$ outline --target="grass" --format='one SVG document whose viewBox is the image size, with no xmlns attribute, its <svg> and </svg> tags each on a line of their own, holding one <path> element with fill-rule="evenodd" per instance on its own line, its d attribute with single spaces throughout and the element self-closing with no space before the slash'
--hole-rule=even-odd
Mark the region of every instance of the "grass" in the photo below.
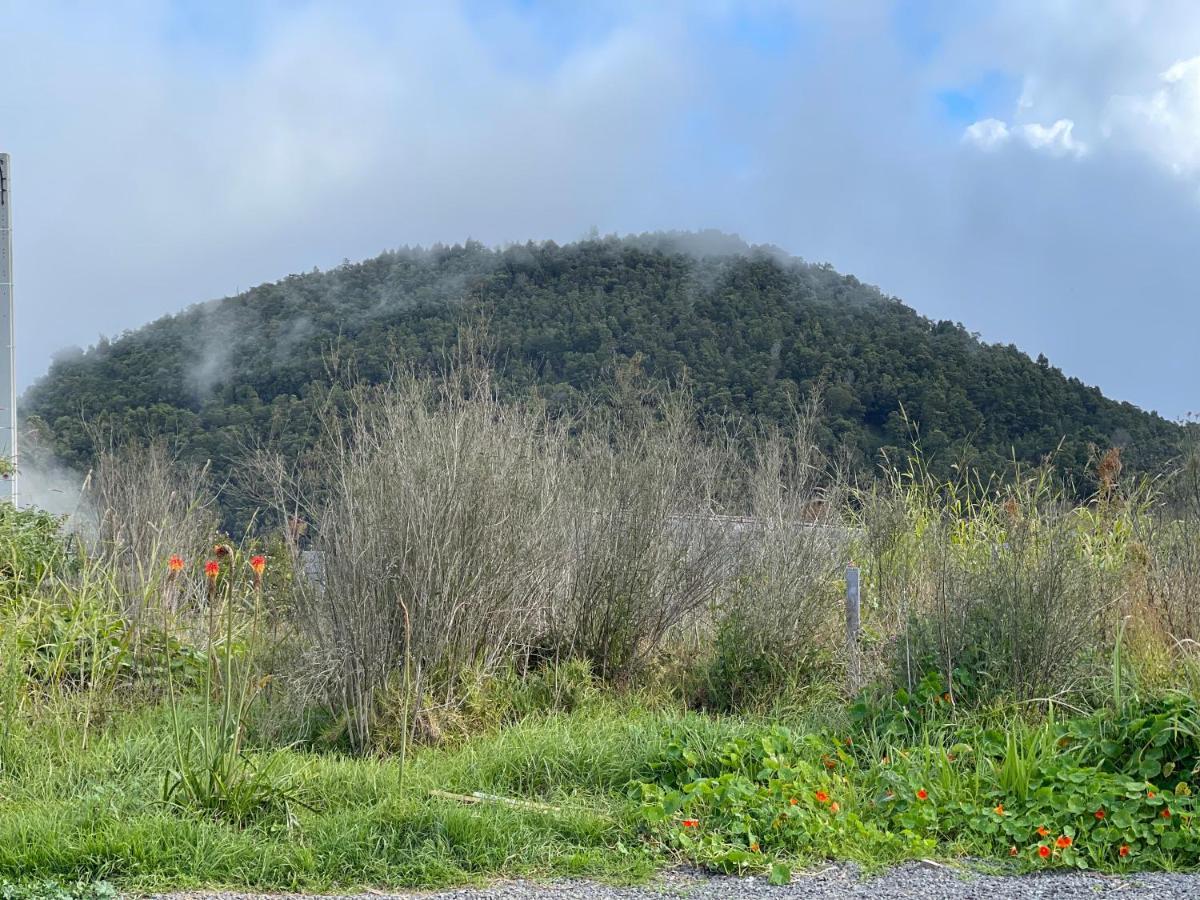
<svg viewBox="0 0 1200 900">
<path fill-rule="evenodd" d="M 1190 851 L 1162 849 L 1149 831 L 1137 860 L 1110 860 L 1087 844 L 1085 828 L 1096 804 L 1118 809 L 1114 798 L 1092 799 L 1084 772 L 1055 738 L 1069 732 L 1084 755 L 1091 754 L 1089 720 L 1027 721 L 997 710 L 963 716 L 944 710 L 920 726 L 918 739 L 888 728 L 886 714 L 856 725 L 821 705 L 780 714 L 722 717 L 688 712 L 629 693 L 601 692 L 573 712 L 536 713 L 449 745 L 417 748 L 403 769 L 394 757 L 354 756 L 292 748 L 253 752 L 302 787 L 294 817 L 258 817 L 248 824 L 164 802 L 161 783 L 174 764 L 171 704 L 139 702 L 114 711 L 83 745 L 79 698 L 65 698 L 43 712 L 35 729 L 13 733 L 0 777 L 0 883 L 112 884 L 135 890 L 228 887 L 298 891 L 323 891 L 382 886 L 432 888 L 510 877 L 588 877 L 622 883 L 648 879 L 668 862 L 690 860 L 724 870 L 770 872 L 777 877 L 829 858 L 855 860 L 871 871 L 911 858 L 995 857 L 1007 872 L 1039 868 L 1036 836 L 1021 845 L 1020 859 L 1007 859 L 1010 837 L 1053 815 L 1054 834 L 1073 833 L 1079 842 L 1067 855 L 1057 852 L 1051 863 L 1106 868 L 1194 868 Z M 203 702 L 195 698 L 174 710 L 185 724 L 203 721 Z M 468 804 L 435 793 L 508 798 Z M 1168 825 L 1190 833 L 1190 812 Z M 701 822 L 697 830 L 680 826 L 691 815 Z M 1110 774 L 1105 791 L 1127 779 Z M 999 802 L 1012 822 L 994 814 Z M 1082 814 L 1064 812 L 1078 801 Z"/>
<path fill-rule="evenodd" d="M 22 751 L 39 754 L 36 762 L 19 751 L 0 783 L 0 879 L 111 880 L 138 890 L 221 884 L 295 890 L 385 884 L 430 887 L 508 876 L 586 875 L 622 881 L 647 877 L 658 863 L 641 845 L 624 796 L 626 783 L 644 772 L 668 728 L 680 715 L 606 704 L 598 710 L 533 718 L 501 732 L 473 739 L 452 750 L 424 749 L 412 757 L 401 787 L 400 768 L 393 760 L 274 750 L 277 765 L 302 777 L 304 803 L 291 827 L 279 823 L 242 827 L 200 814 L 182 814 L 161 801 L 161 784 L 171 762 L 169 711 L 164 707 L 125 712 L 85 750 L 79 750 L 69 726 L 52 734 L 26 735 Z M 431 796 L 431 789 L 539 800 L 557 807 L 557 811 L 513 807 L 500 803 L 464 804 Z"/>
</svg>

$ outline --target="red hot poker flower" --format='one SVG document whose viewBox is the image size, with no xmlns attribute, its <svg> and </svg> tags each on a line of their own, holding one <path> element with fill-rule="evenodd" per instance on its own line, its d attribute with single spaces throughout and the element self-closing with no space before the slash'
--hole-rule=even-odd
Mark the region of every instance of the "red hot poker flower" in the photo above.
<svg viewBox="0 0 1200 900">
<path fill-rule="evenodd" d="M 256 555 L 251 557 L 249 565 L 257 576 L 261 577 L 265 569 L 266 563 L 265 555 Z"/>
<path fill-rule="evenodd" d="M 215 560 L 208 560 L 205 564 L 204 569 L 205 575 L 209 580 L 214 580 L 218 577 L 220 570 L 220 564 Z"/>
<path fill-rule="evenodd" d="M 167 564 L 169 571 L 173 573 L 181 571 L 184 567 L 185 563 L 181 556 L 176 554 L 169 557 Z"/>
</svg>

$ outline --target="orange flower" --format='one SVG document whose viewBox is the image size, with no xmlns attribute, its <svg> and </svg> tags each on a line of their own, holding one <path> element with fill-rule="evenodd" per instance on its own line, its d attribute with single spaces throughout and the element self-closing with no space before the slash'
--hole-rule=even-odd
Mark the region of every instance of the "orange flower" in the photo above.
<svg viewBox="0 0 1200 900">
<path fill-rule="evenodd" d="M 827 756 L 822 759 L 824 766 L 828 769 L 832 769 L 836 768 L 837 764 L 837 760 Z"/>
<path fill-rule="evenodd" d="M 840 808 L 839 804 L 836 801 L 830 804 L 830 811 L 835 814 L 839 812 Z"/>
<path fill-rule="evenodd" d="M 756 841 L 752 841 L 749 846 L 750 851 L 757 854 L 760 850 L 760 844 Z"/>
<path fill-rule="evenodd" d="M 1065 834 L 1056 839 L 1056 846 L 1061 849 L 1069 848 L 1072 844 L 1072 838 Z"/>
<path fill-rule="evenodd" d="M 922 801 L 927 800 L 928 796 L 927 792 L 924 788 L 920 788 L 916 793 L 917 798 Z"/>
<path fill-rule="evenodd" d="M 997 815 L 1002 816 L 1004 815 L 1004 808 L 1002 803 L 999 803 L 993 810 Z"/>
<path fill-rule="evenodd" d="M 1049 833 L 1049 828 L 1042 826 L 1037 829 L 1037 834 L 1041 837 L 1046 837 Z"/>
<path fill-rule="evenodd" d="M 790 805 L 794 806 L 798 805 L 798 799 L 794 797 L 791 797 L 789 803 L 790 801 Z"/>
<path fill-rule="evenodd" d="M 1106 814 L 1105 810 L 1101 808 L 1096 811 L 1094 815 L 1097 820 L 1102 820 L 1105 818 Z"/>
<path fill-rule="evenodd" d="M 1123 844 L 1119 848 L 1118 854 L 1122 858 L 1129 856 L 1130 849 L 1128 845 Z"/>
<path fill-rule="evenodd" d="M 1018 849 L 1015 845 L 1010 847 L 1010 857 L 1016 857 L 1018 854 Z"/>
<path fill-rule="evenodd" d="M 1164 807 L 1160 813 L 1161 817 L 1166 818 L 1171 818 L 1171 813 L 1170 808 Z"/>
<path fill-rule="evenodd" d="M 826 803 L 829 801 L 829 797 L 827 793 L 822 790 L 818 790 L 815 794 L 815 799 L 820 803 Z"/>
<path fill-rule="evenodd" d="M 209 580 L 214 580 L 218 577 L 220 570 L 220 564 L 214 560 L 209 560 L 205 563 L 204 570 L 205 575 Z"/>
<path fill-rule="evenodd" d="M 1043 859 L 1048 858 L 1051 854 L 1050 848 L 1043 844 L 1039 846 L 1038 851 L 1038 855 Z"/>
<path fill-rule="evenodd" d="M 177 554 L 171 556 L 168 560 L 167 565 L 169 570 L 173 573 L 181 571 L 185 565 L 183 558 Z"/>
<path fill-rule="evenodd" d="M 265 555 L 256 555 L 251 557 L 249 564 L 256 576 L 261 577 L 265 569 L 266 563 Z"/>
<path fill-rule="evenodd" d="M 1147 795 L 1149 798 L 1153 798 L 1155 796 L 1155 792 L 1152 790 L 1148 790 Z"/>
<path fill-rule="evenodd" d="M 684 819 L 681 823 L 683 827 L 688 828 L 693 828 L 698 827 L 699 823 L 697 819 Z"/>
</svg>

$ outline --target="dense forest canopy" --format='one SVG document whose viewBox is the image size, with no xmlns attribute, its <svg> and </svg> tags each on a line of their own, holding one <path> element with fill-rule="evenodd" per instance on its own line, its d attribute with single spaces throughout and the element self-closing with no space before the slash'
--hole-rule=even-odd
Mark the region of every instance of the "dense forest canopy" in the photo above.
<svg viewBox="0 0 1200 900">
<path fill-rule="evenodd" d="M 569 408 L 594 396 L 620 366 L 636 365 L 651 379 L 688 382 L 704 415 L 785 422 L 798 399 L 819 388 L 825 413 L 822 441 L 868 472 L 884 452 L 905 453 L 916 425 L 924 451 L 942 466 L 965 460 L 984 470 L 1003 470 L 1014 458 L 1035 463 L 1050 453 L 1075 477 L 1085 479 L 1096 450 L 1120 445 L 1127 464 L 1146 471 L 1164 465 L 1178 449 L 1181 428 L 1161 417 L 1113 399 L 1012 346 L 986 344 L 957 323 L 930 320 L 854 277 L 715 233 L 594 239 L 563 246 L 548 242 L 492 250 L 477 243 L 384 253 L 372 260 L 283 279 L 222 300 L 203 303 L 82 351 L 61 355 L 23 400 L 26 422 L 61 459 L 86 467 L 94 445 L 85 423 L 102 423 L 109 433 L 166 437 L 187 460 L 211 460 L 219 474 L 249 445 L 267 444 L 300 454 L 318 434 L 317 413 L 335 383 L 352 378 L 378 383 L 398 366 L 438 367 L 464 327 L 485 321 L 504 391 L 540 393 L 553 408 Z"/>
</svg>

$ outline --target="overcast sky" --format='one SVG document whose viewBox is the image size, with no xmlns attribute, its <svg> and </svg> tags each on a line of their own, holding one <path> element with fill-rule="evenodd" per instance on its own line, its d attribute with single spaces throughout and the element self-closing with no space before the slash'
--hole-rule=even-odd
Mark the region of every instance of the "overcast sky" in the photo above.
<svg viewBox="0 0 1200 900">
<path fill-rule="evenodd" d="M 0 150 L 13 154 L 19 378 L 23 387 L 44 372 L 56 351 L 261 282 L 406 245 L 474 239 L 494 243 L 664 229 L 720 228 L 856 275 L 932 317 L 954 319 L 991 341 L 1012 342 L 1113 395 L 1177 418 L 1200 405 L 1200 4 L 1193 0 L 1050 0 L 588 3 L 514 0 L 425 3 L 71 2 L 0 0 Z"/>
</svg>

